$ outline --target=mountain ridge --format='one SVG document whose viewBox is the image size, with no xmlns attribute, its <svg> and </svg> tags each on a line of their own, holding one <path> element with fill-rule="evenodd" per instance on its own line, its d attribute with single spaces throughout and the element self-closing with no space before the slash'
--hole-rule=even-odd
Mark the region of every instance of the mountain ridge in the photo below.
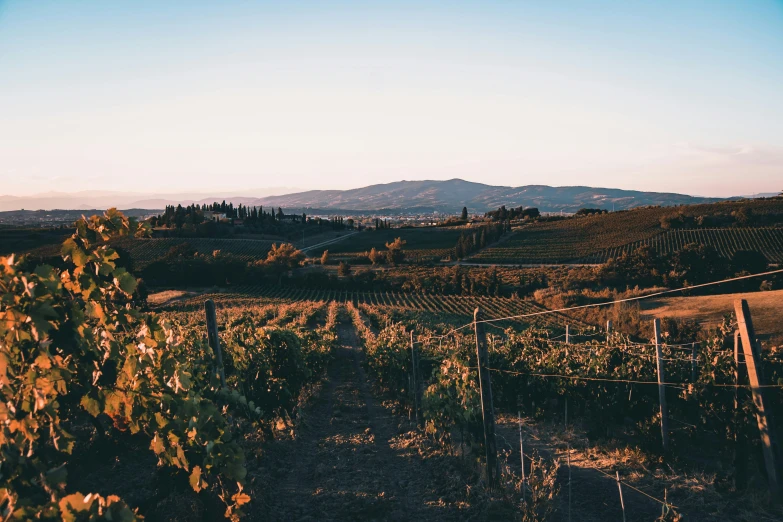
<svg viewBox="0 0 783 522">
<path fill-rule="evenodd" d="M 702 197 L 668 192 L 655 192 L 597 187 L 583 185 L 558 187 L 538 184 L 515 186 L 492 185 L 455 178 L 447 180 L 403 180 L 344 190 L 311 190 L 273 195 L 269 192 L 283 188 L 259 190 L 264 196 L 252 196 L 245 190 L 243 195 L 225 196 L 208 196 L 204 194 L 156 194 L 85 191 L 74 193 L 51 192 L 34 196 L 0 196 L 0 211 L 27 209 L 67 209 L 112 207 L 160 209 L 168 205 L 185 204 L 201 204 L 224 200 L 235 205 L 281 207 L 288 211 L 314 209 L 322 211 L 369 212 L 381 210 L 402 213 L 407 209 L 424 212 L 458 213 L 465 205 L 470 212 L 481 213 L 501 207 L 536 207 L 543 212 L 572 212 L 585 207 L 621 210 L 650 205 L 668 206 L 716 202 L 735 198 Z"/>
<path fill-rule="evenodd" d="M 669 206 L 723 201 L 731 198 L 714 198 L 664 192 L 651 192 L 611 188 L 591 187 L 586 185 L 557 187 L 546 185 L 496 186 L 456 179 L 442 181 L 438 180 L 400 181 L 346 190 L 314 190 L 284 195 L 260 198 L 252 204 L 293 209 L 352 209 L 358 211 L 381 209 L 429 208 L 435 211 L 448 213 L 459 212 L 464 205 L 471 212 L 481 213 L 503 206 L 510 207 L 538 207 L 541 212 L 573 212 L 584 207 L 621 210 L 650 205 Z"/>
</svg>

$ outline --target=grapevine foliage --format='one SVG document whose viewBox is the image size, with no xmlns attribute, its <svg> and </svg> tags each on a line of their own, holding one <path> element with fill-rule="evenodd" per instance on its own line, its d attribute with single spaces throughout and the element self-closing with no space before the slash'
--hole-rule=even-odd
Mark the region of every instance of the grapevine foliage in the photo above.
<svg viewBox="0 0 783 522">
<path fill-rule="evenodd" d="M 72 236 L 62 246 L 62 267 L 44 265 L 28 269 L 24 258 L 0 258 L 0 483 L 0 516 L 4 520 L 50 519 L 131 521 L 141 516 L 118 497 L 71 491 L 68 486 L 68 462 L 76 446 L 88 443 L 71 433 L 82 426 L 94 426 L 97 435 L 121 440 L 131 437 L 146 439 L 161 468 L 183 473 L 195 492 L 209 491 L 224 501 L 228 518 L 239 519 L 242 507 L 252 499 L 242 490 L 246 474 L 245 457 L 238 440 L 243 426 L 255 426 L 266 416 L 277 415 L 295 405 L 300 389 L 324 368 L 333 337 L 312 334 L 308 336 L 274 328 L 265 332 L 239 321 L 226 333 L 229 388 L 221 389 L 210 348 L 202 334 L 153 313 L 144 313 L 134 307 L 133 296 L 137 283 L 133 275 L 117 265 L 118 253 L 110 246 L 117 238 L 147 236 L 149 230 L 112 208 L 103 215 L 80 219 Z"/>
</svg>

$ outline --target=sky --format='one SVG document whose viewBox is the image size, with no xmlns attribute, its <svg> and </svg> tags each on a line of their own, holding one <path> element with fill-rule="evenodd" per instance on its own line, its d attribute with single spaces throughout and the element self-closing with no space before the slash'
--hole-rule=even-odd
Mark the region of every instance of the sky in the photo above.
<svg viewBox="0 0 783 522">
<path fill-rule="evenodd" d="M 58 1 L 0 0 L 0 194 L 25 195 L 50 191 L 110 190 L 135 192 L 242 191 L 283 186 L 306 189 L 351 188 L 406 179 L 463 179 L 498 185 L 582 185 L 722 196 L 783 191 L 783 1 L 619 1 L 346 2 Z"/>
</svg>

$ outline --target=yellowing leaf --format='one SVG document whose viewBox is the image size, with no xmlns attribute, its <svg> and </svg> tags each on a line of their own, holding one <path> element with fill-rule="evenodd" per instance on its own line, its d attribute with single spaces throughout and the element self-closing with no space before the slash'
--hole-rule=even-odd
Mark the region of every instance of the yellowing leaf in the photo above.
<svg viewBox="0 0 783 522">
<path fill-rule="evenodd" d="M 249 495 L 240 492 L 232 496 L 232 500 L 239 506 L 249 503 L 251 501 L 251 497 Z"/>
<path fill-rule="evenodd" d="M 195 466 L 191 474 L 190 475 L 189 480 L 190 484 L 194 491 L 200 492 L 203 487 L 201 481 L 201 470 L 200 466 Z"/>
</svg>

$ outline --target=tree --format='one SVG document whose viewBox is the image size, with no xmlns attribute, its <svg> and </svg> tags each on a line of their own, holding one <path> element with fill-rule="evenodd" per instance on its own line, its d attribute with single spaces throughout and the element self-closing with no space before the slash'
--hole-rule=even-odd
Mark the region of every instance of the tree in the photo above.
<svg viewBox="0 0 783 522">
<path fill-rule="evenodd" d="M 384 244 L 388 250 L 387 255 L 389 262 L 395 265 L 399 264 L 403 261 L 405 256 L 404 252 L 402 248 L 407 242 L 399 237 L 397 237 L 393 242 Z"/>
<path fill-rule="evenodd" d="M 768 266 L 767 258 L 761 253 L 757 251 L 738 250 L 732 255 L 731 262 L 731 266 L 732 272 L 737 273 L 745 272 L 746 273 L 751 274 L 764 272 Z"/>
<path fill-rule="evenodd" d="M 468 219 L 468 211 L 466 207 L 463 207 L 461 214 L 461 218 L 463 221 L 467 221 Z"/>
<path fill-rule="evenodd" d="M 384 254 L 380 252 L 374 247 L 369 251 L 368 257 L 373 265 L 381 264 L 384 262 L 385 258 Z"/>
<path fill-rule="evenodd" d="M 291 243 L 283 243 L 279 245 L 273 244 L 264 263 L 266 265 L 280 271 L 290 270 L 301 265 L 305 258 L 304 253 L 297 249 Z"/>
<path fill-rule="evenodd" d="M 341 276 L 346 276 L 350 275 L 351 268 L 349 264 L 341 261 L 338 266 L 338 275 Z"/>
</svg>

